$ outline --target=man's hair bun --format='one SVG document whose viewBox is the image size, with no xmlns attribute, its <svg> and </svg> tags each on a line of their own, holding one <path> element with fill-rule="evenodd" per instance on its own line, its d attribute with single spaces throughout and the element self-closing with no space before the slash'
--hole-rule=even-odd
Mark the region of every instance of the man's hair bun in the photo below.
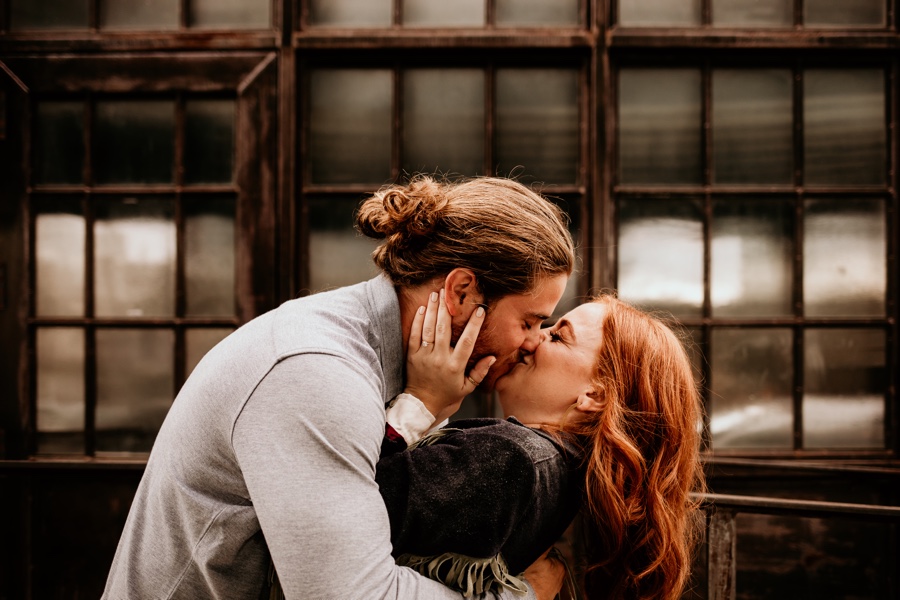
<svg viewBox="0 0 900 600">
<path fill-rule="evenodd" d="M 440 224 L 447 201 L 444 192 L 443 185 L 426 176 L 420 176 L 404 186 L 389 186 L 380 190 L 362 204 L 357 214 L 357 226 L 361 233 L 371 238 L 378 239 L 392 238 L 395 243 L 430 236 Z"/>
</svg>

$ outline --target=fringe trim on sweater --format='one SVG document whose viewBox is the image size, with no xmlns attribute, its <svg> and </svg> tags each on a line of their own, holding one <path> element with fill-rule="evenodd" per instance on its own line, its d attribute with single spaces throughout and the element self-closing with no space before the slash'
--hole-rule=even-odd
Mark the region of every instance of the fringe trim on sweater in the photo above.
<svg viewBox="0 0 900 600">
<path fill-rule="evenodd" d="M 480 595 L 489 592 L 499 593 L 504 588 L 519 594 L 526 594 L 528 590 L 526 583 L 520 578 L 510 574 L 504 559 L 500 554 L 490 558 L 476 558 L 454 553 L 445 553 L 437 556 L 425 557 L 408 554 L 403 554 L 395 560 L 398 565 L 410 567 L 421 574 L 462 592 L 465 597 L 471 597 L 476 594 Z"/>
<path fill-rule="evenodd" d="M 439 439 L 451 433 L 462 431 L 462 429 L 445 427 L 443 428 L 434 430 L 428 433 L 412 444 L 408 445 L 408 451 L 419 447 L 429 446 L 435 443 Z"/>
</svg>

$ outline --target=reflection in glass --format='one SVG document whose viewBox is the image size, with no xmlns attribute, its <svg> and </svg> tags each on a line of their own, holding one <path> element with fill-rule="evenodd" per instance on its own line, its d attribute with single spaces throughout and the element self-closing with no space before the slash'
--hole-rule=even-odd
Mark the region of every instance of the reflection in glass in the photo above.
<svg viewBox="0 0 900 600">
<path fill-rule="evenodd" d="M 714 26 L 737 27 L 791 27 L 793 23 L 793 0 L 712 0 L 712 22 Z"/>
<path fill-rule="evenodd" d="M 484 171 L 484 72 L 478 69 L 412 69 L 404 72 L 403 136 L 403 163 L 405 172 L 436 172 L 475 175 Z"/>
<path fill-rule="evenodd" d="M 83 102 L 57 101 L 45 101 L 37 103 L 36 114 L 36 129 L 33 139 L 35 156 L 34 167 L 34 178 L 37 183 L 52 184 L 81 184 L 83 180 L 85 150 L 84 145 L 84 126 L 85 110 Z"/>
<path fill-rule="evenodd" d="M 153 442 L 174 397 L 174 332 L 170 330 L 150 329 L 97 329 L 96 334 L 97 387 L 96 424 L 98 452 L 149 452 Z"/>
<path fill-rule="evenodd" d="M 835 316 L 840 317 L 876 317 L 885 315 L 887 238 L 885 210 L 882 200 L 815 200 L 807 202 L 804 223 L 804 258 L 803 281 L 805 315 L 809 317 Z"/>
<path fill-rule="evenodd" d="M 578 0 L 495 0 L 495 21 L 498 26 L 534 26 L 541 27 L 579 25 L 580 20 Z"/>
<path fill-rule="evenodd" d="M 125 198 L 120 200 L 108 200 L 98 205 L 94 231 L 95 253 L 95 314 L 102 317 L 174 317 L 176 237 L 173 200 L 163 198 Z"/>
<path fill-rule="evenodd" d="M 544 183 L 576 183 L 578 179 L 579 163 L 578 75 L 576 69 L 497 69 L 496 76 L 496 148 L 495 162 L 501 174 L 508 174 L 518 167 L 524 167 L 524 174 Z"/>
<path fill-rule="evenodd" d="M 621 201 L 619 211 L 618 262 L 618 290 L 621 298 L 647 308 L 669 311 L 677 317 L 695 317 L 701 314 L 703 299 L 703 235 L 702 214 L 696 203 L 689 201 L 662 201 L 640 199 Z"/>
<path fill-rule="evenodd" d="M 701 24 L 701 0 L 618 0 L 618 24 L 625 26 L 689 26 Z"/>
<path fill-rule="evenodd" d="M 739 448 L 791 448 L 793 444 L 792 373 L 792 332 L 788 329 L 753 329 L 719 328 L 712 331 L 710 360 L 711 366 L 710 422 L 712 446 L 715 450 Z"/>
<path fill-rule="evenodd" d="M 190 183 L 228 183 L 232 181 L 234 153 L 235 101 L 227 99 L 188 100 L 185 105 L 185 153 L 184 160 L 185 182 Z"/>
<path fill-rule="evenodd" d="M 391 124 L 392 72 L 386 69 L 320 69 L 311 72 L 311 100 L 309 156 L 313 181 L 317 183 L 383 183 L 391 176 Z"/>
<path fill-rule="evenodd" d="M 11 0 L 9 6 L 10 29 L 14 31 L 21 30 L 87 29 L 89 22 L 89 0 Z"/>
<path fill-rule="evenodd" d="M 393 5 L 393 0 L 311 0 L 309 8 L 310 25 L 321 26 L 354 27 L 390 27 L 392 23 Z"/>
<path fill-rule="evenodd" d="M 884 26 L 886 22 L 886 0 L 804 0 L 804 23 L 806 27 L 837 27 L 844 28 L 858 26 Z"/>
<path fill-rule="evenodd" d="M 233 330 L 229 328 L 193 328 L 185 330 L 185 375 L 189 376 L 203 357 L 219 342 L 229 335 Z"/>
<path fill-rule="evenodd" d="M 804 73 L 804 106 L 805 176 L 807 184 L 834 184 L 841 185 L 864 184 L 884 184 L 886 180 L 885 156 L 887 144 L 884 71 L 877 69 L 810 69 Z"/>
<path fill-rule="evenodd" d="M 711 230 L 711 300 L 713 317 L 772 317 L 792 315 L 792 243 L 793 235 L 790 205 L 783 202 L 767 203 L 729 199 L 715 202 Z"/>
<path fill-rule="evenodd" d="M 37 453 L 84 453 L 85 395 L 84 370 L 85 356 L 84 331 L 79 328 L 42 328 L 37 328 L 36 337 L 37 369 L 36 381 L 37 389 Z"/>
<path fill-rule="evenodd" d="M 887 387 L 886 354 L 886 338 L 884 330 L 856 329 L 806 329 L 804 339 L 804 375 L 803 420 L 804 448 L 884 448 L 885 396 Z"/>
<path fill-rule="evenodd" d="M 790 184 L 793 179 L 793 150 L 792 73 L 786 69 L 718 69 L 713 72 L 712 87 L 712 131 L 714 166 L 714 182 L 738 184 Z"/>
<path fill-rule="evenodd" d="M 76 202 L 64 203 L 53 212 L 39 212 L 35 220 L 36 286 L 36 316 L 84 316 L 85 280 L 85 251 L 86 231 L 85 220 Z M 65 204 L 76 204 L 72 207 Z"/>
<path fill-rule="evenodd" d="M 620 182 L 630 184 L 695 184 L 701 182 L 701 75 L 699 69 L 622 69 L 619 75 L 619 150 Z"/>
<path fill-rule="evenodd" d="M 309 201 L 309 221 L 310 291 L 315 292 L 360 282 L 374 277 L 379 271 L 372 260 L 371 255 L 377 245 L 376 241 L 362 235 L 354 229 L 354 213 L 358 205 L 357 201 L 340 201 L 314 198 Z"/>
<path fill-rule="evenodd" d="M 101 29 L 112 30 L 164 30 L 179 29 L 179 0 L 107 0 L 99 3 L 99 21 Z"/>
<path fill-rule="evenodd" d="M 191 28 L 222 28 L 235 29 L 266 28 L 271 27 L 271 0 L 192 0 L 187 4 L 190 10 L 189 21 Z"/>
<path fill-rule="evenodd" d="M 403 25 L 408 26 L 441 27 L 482 27 L 485 23 L 485 0 L 455 0 L 451 3 L 444 0 L 402 0 Z"/>
<path fill-rule="evenodd" d="M 95 118 L 96 128 L 94 140 L 95 148 L 94 171 L 97 183 L 171 183 L 174 179 L 175 102 L 167 100 L 117 100 L 97 102 Z"/>
<path fill-rule="evenodd" d="M 185 229 L 184 233 L 186 316 L 233 316 L 235 312 L 235 203 L 233 199 L 226 198 L 198 199 L 185 203 Z"/>
</svg>

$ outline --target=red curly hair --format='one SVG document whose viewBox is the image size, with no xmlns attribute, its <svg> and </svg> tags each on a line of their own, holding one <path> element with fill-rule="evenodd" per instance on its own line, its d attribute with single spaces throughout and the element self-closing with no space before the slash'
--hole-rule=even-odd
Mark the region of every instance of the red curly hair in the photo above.
<svg viewBox="0 0 900 600">
<path fill-rule="evenodd" d="M 563 427 L 585 442 L 587 469 L 583 517 L 587 563 L 583 581 L 588 598 L 655 599 L 679 599 L 688 579 L 693 552 L 699 538 L 701 520 L 698 506 L 689 493 L 704 490 L 704 476 L 699 459 L 702 411 L 692 365 L 678 337 L 662 321 L 607 294 L 593 299 L 606 307 L 602 327 L 603 338 L 594 382 L 604 407 L 589 418 Z"/>
</svg>

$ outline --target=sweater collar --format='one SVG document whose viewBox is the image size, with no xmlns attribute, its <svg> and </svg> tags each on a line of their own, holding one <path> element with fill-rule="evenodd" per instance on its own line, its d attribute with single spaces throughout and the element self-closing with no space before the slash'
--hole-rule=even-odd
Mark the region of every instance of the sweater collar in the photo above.
<svg viewBox="0 0 900 600">
<path fill-rule="evenodd" d="M 403 373 L 404 361 L 399 299 L 394 285 L 384 273 L 366 282 L 366 293 L 371 321 L 373 327 L 374 347 L 379 354 L 385 382 L 383 391 L 385 404 L 403 390 Z"/>
</svg>

